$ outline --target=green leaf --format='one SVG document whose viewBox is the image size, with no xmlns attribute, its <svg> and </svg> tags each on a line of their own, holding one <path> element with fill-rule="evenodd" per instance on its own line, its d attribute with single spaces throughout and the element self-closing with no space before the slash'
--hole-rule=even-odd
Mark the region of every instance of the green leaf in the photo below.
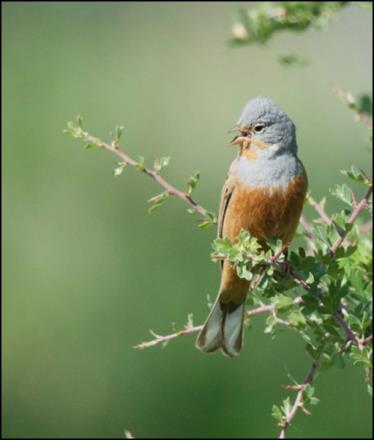
<svg viewBox="0 0 374 440">
<path fill-rule="evenodd" d="M 251 281 L 253 278 L 253 274 L 250 269 L 249 271 L 246 264 L 237 266 L 236 270 L 239 277 L 246 280 Z"/>
<path fill-rule="evenodd" d="M 82 121 L 80 117 L 78 117 L 76 122 L 69 121 L 67 124 L 67 129 L 64 130 L 64 133 L 70 135 L 75 138 L 84 138 L 88 136 L 88 133 L 83 130 L 81 125 L 78 124 L 82 124 Z"/>
<path fill-rule="evenodd" d="M 313 359 L 317 359 L 318 355 L 318 353 L 316 349 L 312 344 L 308 343 L 305 346 L 305 348 L 308 353 L 312 358 Z"/>
<path fill-rule="evenodd" d="M 273 315 L 269 315 L 266 319 L 266 326 L 264 330 L 264 333 L 267 334 L 274 334 L 274 328 L 276 324 L 277 324 L 276 319 Z"/>
<path fill-rule="evenodd" d="M 372 184 L 371 180 L 362 169 L 354 165 L 351 165 L 351 168 L 348 170 L 341 170 L 341 173 L 347 177 L 348 177 L 357 182 L 363 183 L 367 185 Z"/>
<path fill-rule="evenodd" d="M 272 238 L 267 240 L 267 244 L 271 247 L 272 250 L 274 255 L 280 253 L 284 246 L 282 240 L 278 239 L 274 239 Z"/>
<path fill-rule="evenodd" d="M 300 310 L 301 309 L 297 309 L 292 311 L 288 314 L 288 316 L 287 320 L 289 321 L 291 325 L 297 328 L 303 328 L 306 324 L 306 319 Z"/>
<path fill-rule="evenodd" d="M 144 171 L 145 167 L 145 158 L 142 156 L 138 156 L 139 161 L 137 163 L 135 166 L 135 168 L 139 171 Z"/>
<path fill-rule="evenodd" d="M 357 102 L 358 100 L 358 108 L 360 112 L 365 114 L 369 116 L 372 116 L 373 112 L 373 106 L 372 99 L 371 95 L 363 94 L 358 97 Z"/>
<path fill-rule="evenodd" d="M 273 297 L 271 301 L 275 305 L 276 309 L 276 311 L 284 311 L 288 310 L 292 305 L 293 307 L 293 298 L 282 294 L 278 294 Z"/>
<path fill-rule="evenodd" d="M 278 57 L 278 62 L 282 65 L 288 67 L 304 67 L 310 64 L 309 60 L 298 55 L 294 54 L 285 54 L 287 55 L 282 55 Z"/>
<path fill-rule="evenodd" d="M 291 406 L 290 397 L 287 397 L 283 402 L 282 410 L 284 414 L 286 417 L 290 414 L 291 410 Z"/>
<path fill-rule="evenodd" d="M 81 116 L 79 114 L 76 119 L 78 127 L 81 127 L 79 128 L 83 129 L 83 120 Z"/>
<path fill-rule="evenodd" d="M 165 191 L 155 198 L 154 198 L 155 200 L 153 204 L 148 210 L 149 213 L 152 213 L 157 209 L 161 207 L 170 195 L 168 191 Z"/>
<path fill-rule="evenodd" d="M 198 172 L 197 172 L 192 176 L 190 176 L 187 182 L 187 193 L 190 197 L 193 191 L 196 187 L 200 177 L 200 173 Z"/>
<path fill-rule="evenodd" d="M 217 222 L 215 214 L 213 212 L 207 211 L 206 214 L 205 220 L 199 222 L 198 227 L 202 229 L 204 229 L 212 226 Z"/>
<path fill-rule="evenodd" d="M 349 231 L 350 232 L 352 230 L 353 224 L 349 223 L 349 219 L 351 212 L 348 210 L 342 210 L 342 211 L 338 213 L 334 213 L 331 218 L 332 219 L 332 223 L 334 226 L 336 230 L 341 237 L 345 237 Z"/>
<path fill-rule="evenodd" d="M 87 143 L 86 143 L 84 148 L 87 150 L 90 149 L 96 148 L 97 146 L 98 145 L 94 142 L 89 142 Z"/>
<path fill-rule="evenodd" d="M 154 167 L 155 171 L 160 172 L 163 168 L 167 167 L 169 163 L 171 158 L 169 157 L 162 157 L 159 159 L 155 159 L 154 163 Z"/>
<path fill-rule="evenodd" d="M 332 356 L 326 353 L 322 353 L 322 354 L 319 361 L 319 369 L 322 371 L 326 370 L 332 367 L 333 365 Z"/>
<path fill-rule="evenodd" d="M 119 141 L 123 133 L 124 127 L 125 126 L 116 126 L 115 128 L 115 132 L 116 140 Z"/>
<path fill-rule="evenodd" d="M 206 229 L 214 225 L 214 223 L 213 223 L 209 220 L 203 220 L 205 221 L 201 221 L 198 223 L 198 227 L 201 229 Z"/>
<path fill-rule="evenodd" d="M 307 384 L 304 388 L 303 393 L 304 393 L 306 398 L 309 400 L 313 397 L 315 391 L 315 387 L 310 384 Z"/>
<path fill-rule="evenodd" d="M 188 327 L 192 327 L 194 326 L 193 319 L 193 313 L 189 313 L 191 314 L 188 314 L 187 319 L 187 325 Z"/>
<path fill-rule="evenodd" d="M 329 229 L 328 228 L 329 225 L 316 225 L 315 228 L 315 237 L 319 240 L 321 241 L 324 246 L 321 246 L 324 251 L 332 246 L 331 233 Z"/>
<path fill-rule="evenodd" d="M 300 247 L 298 249 L 299 256 L 302 258 L 305 258 L 306 256 L 306 254 L 304 248 Z"/>
<path fill-rule="evenodd" d="M 371 368 L 372 364 L 371 355 L 372 355 L 371 348 L 369 351 L 368 347 L 366 347 L 362 350 L 360 350 L 356 345 L 351 347 L 350 356 L 352 360 L 354 365 L 361 366 L 365 368 Z"/>
<path fill-rule="evenodd" d="M 339 185 L 334 185 L 334 187 L 329 190 L 331 194 L 348 205 L 350 207 L 352 207 L 352 192 L 348 185 L 344 183 L 345 184 Z"/>
<path fill-rule="evenodd" d="M 282 422 L 283 418 L 283 415 L 281 410 L 277 405 L 273 405 L 272 409 L 272 413 L 271 414 L 274 419 L 278 422 Z"/>
<path fill-rule="evenodd" d="M 214 252 L 222 256 L 227 256 L 230 249 L 231 249 L 232 245 L 231 241 L 227 237 L 225 238 L 219 238 L 215 239 L 212 245 L 213 247 Z"/>
<path fill-rule="evenodd" d="M 114 176 L 116 177 L 121 175 L 124 169 L 127 165 L 127 163 L 125 162 L 119 162 L 118 165 L 119 166 L 114 169 Z"/>
</svg>

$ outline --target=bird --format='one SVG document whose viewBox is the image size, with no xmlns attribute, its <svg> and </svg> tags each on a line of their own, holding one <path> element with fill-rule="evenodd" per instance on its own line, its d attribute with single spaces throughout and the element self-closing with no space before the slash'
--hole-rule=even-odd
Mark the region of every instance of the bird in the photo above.
<svg viewBox="0 0 374 440">
<path fill-rule="evenodd" d="M 262 249 L 268 249 L 267 241 L 271 239 L 280 239 L 286 248 L 293 239 L 300 218 L 308 186 L 308 177 L 303 164 L 297 154 L 296 127 L 288 115 L 269 98 L 259 96 L 248 101 L 234 127 L 229 131 L 239 133 L 230 144 L 239 146 L 237 156 L 233 161 L 222 189 L 218 219 L 217 234 L 219 238 L 227 238 L 234 244 L 241 230 L 247 231 L 256 238 Z M 228 260 L 221 262 L 221 280 L 217 297 L 196 340 L 196 347 L 203 352 L 210 353 L 222 348 L 224 356 L 234 357 L 238 355 L 243 345 L 243 324 L 245 309 L 245 303 L 250 284 L 248 280 L 239 277 L 235 268 Z"/>
</svg>

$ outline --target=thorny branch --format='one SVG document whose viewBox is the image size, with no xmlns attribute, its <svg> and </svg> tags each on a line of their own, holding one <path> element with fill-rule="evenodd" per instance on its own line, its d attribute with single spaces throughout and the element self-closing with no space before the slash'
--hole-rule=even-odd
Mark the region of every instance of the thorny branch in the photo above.
<svg viewBox="0 0 374 440">
<path fill-rule="evenodd" d="M 286 432 L 296 414 L 299 409 L 303 409 L 303 402 L 302 404 L 303 397 L 303 393 L 307 385 L 309 385 L 313 381 L 316 371 L 318 367 L 318 362 L 314 361 L 308 371 L 303 383 L 297 386 L 298 392 L 295 399 L 291 409 L 289 413 L 285 419 L 282 424 L 282 429 L 279 436 L 280 439 L 285 439 Z"/>
<path fill-rule="evenodd" d="M 194 200 L 193 200 L 191 196 L 185 192 L 179 190 L 168 182 L 156 171 L 148 168 L 143 165 L 140 169 L 142 172 L 152 178 L 162 186 L 168 194 L 176 197 L 180 199 L 186 203 L 192 208 L 204 217 L 208 216 L 209 211 L 202 206 Z M 114 143 L 110 144 L 101 141 L 97 145 L 101 148 L 110 152 L 114 154 L 122 160 L 126 164 L 139 169 L 139 163 L 133 159 L 129 156 Z M 97 142 L 96 138 L 88 134 L 83 137 L 84 142 L 93 143 Z"/>
<path fill-rule="evenodd" d="M 308 196 L 308 200 L 309 204 L 313 207 L 318 214 L 321 220 L 322 218 L 323 222 L 327 224 L 331 224 L 333 222 L 332 221 L 324 209 L 323 205 L 321 203 L 317 203 L 312 196 Z"/>
<path fill-rule="evenodd" d="M 171 334 L 165 335 L 158 335 L 151 331 L 151 333 L 155 338 L 149 341 L 146 341 L 136 345 L 132 348 L 141 349 L 146 348 L 160 344 L 166 343 L 180 336 L 182 336 L 197 332 L 202 329 L 203 325 L 199 325 L 195 326 L 191 324 L 186 324 L 182 329 Z M 264 313 L 272 314 L 275 315 L 275 305 L 271 304 L 269 305 L 262 305 L 247 312 L 247 317 L 252 317 Z M 286 321 L 277 318 L 277 321 L 282 324 L 286 326 L 290 324 Z M 301 302 L 301 297 L 296 297 L 294 301 L 295 304 Z"/>
</svg>

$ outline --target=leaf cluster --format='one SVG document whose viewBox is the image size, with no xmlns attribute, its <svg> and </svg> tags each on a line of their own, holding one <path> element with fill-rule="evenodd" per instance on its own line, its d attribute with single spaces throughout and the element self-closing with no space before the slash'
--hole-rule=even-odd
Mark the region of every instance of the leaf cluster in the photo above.
<svg viewBox="0 0 374 440">
<path fill-rule="evenodd" d="M 239 8 L 232 30 L 233 37 L 230 42 L 235 45 L 242 44 L 260 43 L 262 44 L 268 41 L 275 33 L 286 30 L 299 31 L 303 31 L 310 27 L 321 28 L 325 27 L 336 13 L 351 2 L 306 2 L 289 1 L 285 2 L 260 2 L 254 7 L 248 10 L 244 8 Z"/>
</svg>

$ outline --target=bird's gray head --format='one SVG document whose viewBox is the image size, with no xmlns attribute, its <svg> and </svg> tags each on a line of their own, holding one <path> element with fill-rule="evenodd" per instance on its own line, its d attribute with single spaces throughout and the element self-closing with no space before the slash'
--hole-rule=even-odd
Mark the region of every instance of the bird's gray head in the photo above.
<svg viewBox="0 0 374 440">
<path fill-rule="evenodd" d="M 272 102 L 269 98 L 261 97 L 257 97 L 247 102 L 233 131 L 239 131 L 241 135 L 234 139 L 233 144 L 238 144 L 247 148 L 261 150 L 265 150 L 268 148 L 274 153 L 288 152 L 297 153 L 296 134 L 295 125 L 284 111 Z"/>
</svg>

